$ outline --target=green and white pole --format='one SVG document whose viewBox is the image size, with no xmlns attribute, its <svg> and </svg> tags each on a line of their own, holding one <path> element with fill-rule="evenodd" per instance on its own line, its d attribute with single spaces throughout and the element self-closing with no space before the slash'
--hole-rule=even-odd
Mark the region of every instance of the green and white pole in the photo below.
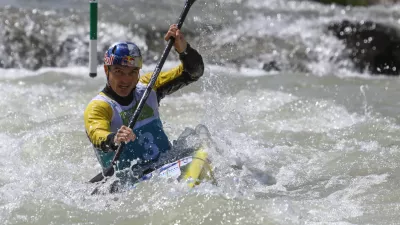
<svg viewBox="0 0 400 225">
<path fill-rule="evenodd" d="M 89 53 L 89 68 L 90 72 L 89 73 L 90 77 L 96 77 L 97 75 L 97 31 L 98 11 L 98 1 L 96 0 L 90 0 L 90 32 Z"/>
</svg>

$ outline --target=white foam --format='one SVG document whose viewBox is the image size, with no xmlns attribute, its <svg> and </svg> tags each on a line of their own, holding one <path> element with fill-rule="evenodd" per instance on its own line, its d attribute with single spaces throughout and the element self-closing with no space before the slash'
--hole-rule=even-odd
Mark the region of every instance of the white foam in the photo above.
<svg viewBox="0 0 400 225">
<path fill-rule="evenodd" d="M 26 77 L 30 77 L 39 76 L 45 73 L 53 72 L 58 73 L 62 73 L 67 75 L 76 77 L 89 78 L 89 68 L 82 66 L 71 66 L 67 67 L 44 67 L 40 69 L 35 71 L 24 69 L 11 68 L 9 69 L 0 68 L 1 75 L 0 80 L 15 80 L 20 79 Z M 241 76 L 257 77 L 276 74 L 278 72 L 267 72 L 261 69 L 244 67 L 239 67 L 223 66 L 206 64 L 204 69 L 213 73 L 224 74 L 228 74 L 240 77 Z M 179 65 L 181 63 L 177 61 L 166 61 L 161 71 L 165 71 L 173 68 Z M 148 73 L 152 73 L 154 70 L 157 64 L 150 64 L 146 65 L 143 65 L 141 72 L 142 75 Z M 105 77 L 104 67 L 100 64 L 97 68 L 97 77 Z"/>
</svg>

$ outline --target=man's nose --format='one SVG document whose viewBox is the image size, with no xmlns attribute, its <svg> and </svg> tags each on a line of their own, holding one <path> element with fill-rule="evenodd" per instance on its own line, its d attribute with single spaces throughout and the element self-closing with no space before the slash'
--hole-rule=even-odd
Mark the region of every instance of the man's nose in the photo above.
<svg viewBox="0 0 400 225">
<path fill-rule="evenodd" d="M 128 72 L 123 72 L 123 77 L 122 75 L 123 80 L 131 80 L 132 79 L 132 75 L 131 77 Z"/>
</svg>

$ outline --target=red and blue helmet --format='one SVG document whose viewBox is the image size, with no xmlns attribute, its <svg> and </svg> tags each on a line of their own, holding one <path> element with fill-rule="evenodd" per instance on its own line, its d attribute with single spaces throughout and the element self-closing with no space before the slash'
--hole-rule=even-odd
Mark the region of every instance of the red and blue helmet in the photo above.
<svg viewBox="0 0 400 225">
<path fill-rule="evenodd" d="M 105 52 L 104 59 L 104 65 L 121 65 L 125 66 L 142 68 L 142 58 L 140 50 L 137 45 L 131 42 L 117 42 L 110 46 L 110 48 Z"/>
</svg>

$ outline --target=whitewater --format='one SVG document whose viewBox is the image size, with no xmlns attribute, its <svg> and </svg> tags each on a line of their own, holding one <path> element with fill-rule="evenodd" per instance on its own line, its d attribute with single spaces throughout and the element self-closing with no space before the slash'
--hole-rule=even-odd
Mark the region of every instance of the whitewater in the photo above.
<svg viewBox="0 0 400 225">
<path fill-rule="evenodd" d="M 357 72 L 343 53 L 344 45 L 331 34 L 325 32 L 324 25 L 333 21 L 352 18 L 359 20 L 371 18 L 400 27 L 400 5 L 355 8 L 325 5 L 304 1 L 240 1 L 196 1 L 183 29 L 190 44 L 202 54 L 205 62 L 205 74 L 199 81 L 163 99 L 160 105 L 160 113 L 168 136 L 174 141 L 186 127 L 194 127 L 201 122 L 209 128 L 216 146 L 209 151 L 218 185 L 205 182 L 192 189 L 177 181 L 159 180 L 147 182 L 133 190 L 121 193 L 95 196 L 89 195 L 95 186 L 87 182 L 101 170 L 84 130 L 83 111 L 90 100 L 104 87 L 106 80 L 101 64 L 97 69 L 97 78 L 88 77 L 88 4 L 80 1 L 0 1 L 1 41 L 3 48 L 9 45 L 15 55 L 1 55 L 0 84 L 2 95 L 0 103 L 0 224 L 258 224 L 400 224 L 400 147 L 400 105 L 398 100 L 400 82 L 397 77 L 374 76 L 365 72 Z M 162 34 L 177 17 L 183 5 L 183 1 L 119 1 L 98 3 L 102 12 L 99 29 L 99 53 L 114 40 L 129 39 L 142 46 L 146 63 L 141 74 L 152 71 L 165 45 L 160 36 L 149 31 Z M 179 63 L 175 51 L 171 53 L 163 69 L 171 68 Z M 280 70 L 263 71 L 263 62 L 276 61 Z"/>
</svg>

